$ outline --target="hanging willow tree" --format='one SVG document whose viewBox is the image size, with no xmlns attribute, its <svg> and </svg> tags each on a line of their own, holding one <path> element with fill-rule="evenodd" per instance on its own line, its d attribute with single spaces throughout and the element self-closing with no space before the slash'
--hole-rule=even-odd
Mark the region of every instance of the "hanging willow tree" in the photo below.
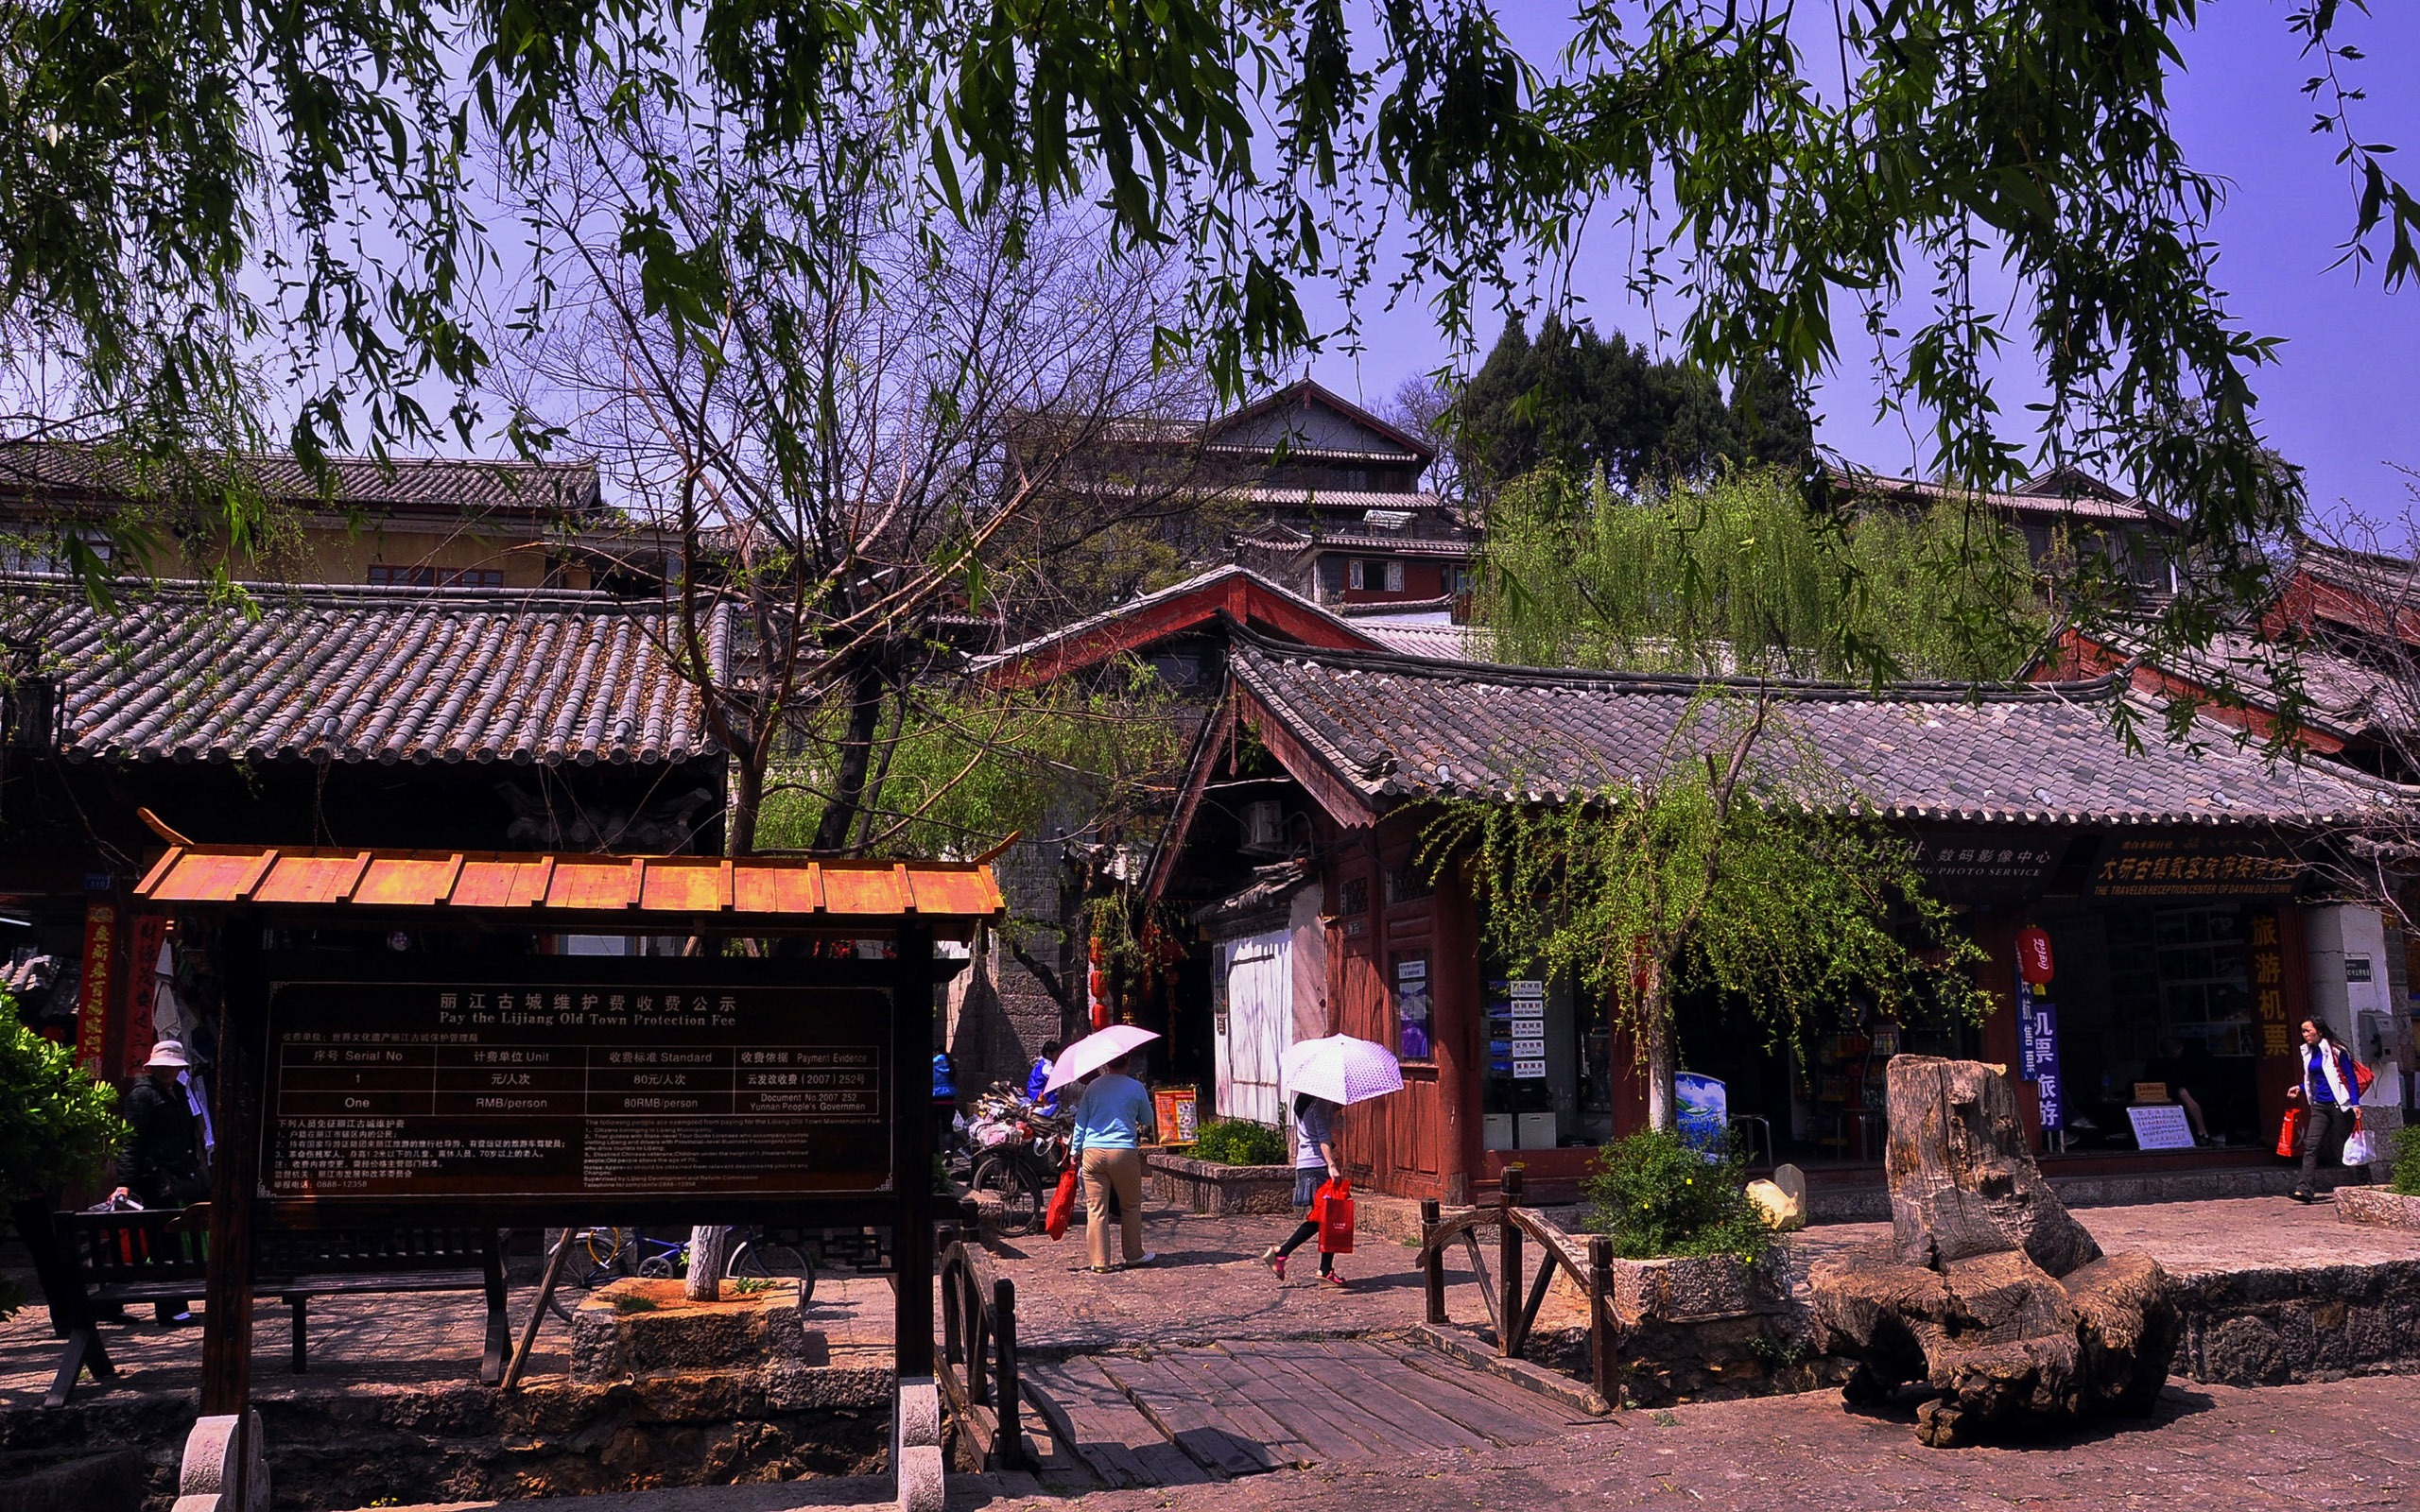
<svg viewBox="0 0 2420 1512">
<path fill-rule="evenodd" d="M 1653 767 L 1606 781 L 1590 793 L 1559 805 L 1454 799 L 1425 830 L 1422 862 L 1434 870 L 1463 865 L 1484 911 L 1487 947 L 1541 973 L 1569 972 L 1580 994 L 1608 1003 L 1615 1031 L 1628 1036 L 1645 1071 L 1651 1127 L 1677 1128 L 1675 1003 L 1706 990 L 1747 1008 L 1774 1043 L 1802 1044 L 1854 1003 L 1888 1019 L 1961 1018 L 1979 1023 L 1991 1005 L 1970 973 L 1984 954 L 1956 930 L 1947 909 L 1925 891 L 1910 843 L 1877 825 L 1868 806 L 1786 727 L 1772 696 L 1754 689 L 1715 688 L 1691 701 Z"/>
<path fill-rule="evenodd" d="M 1758 469 L 1634 498 L 1549 468 L 1510 484 L 1491 507 L 1475 616 L 1490 628 L 1497 660 L 1522 664 L 1704 673 L 1745 671 L 1810 678 L 1915 677 L 1994 681 L 2012 677 L 2046 640 L 2049 623 L 2023 541 L 2003 524 L 1953 506 L 1920 514 L 1810 515 L 1799 491 L 1779 472 Z"/>
</svg>

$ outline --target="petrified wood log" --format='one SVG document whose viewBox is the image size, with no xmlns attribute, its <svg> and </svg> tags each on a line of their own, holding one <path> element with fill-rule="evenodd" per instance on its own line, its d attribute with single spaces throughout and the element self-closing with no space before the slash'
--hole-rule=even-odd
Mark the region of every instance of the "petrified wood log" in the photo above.
<svg viewBox="0 0 2420 1512">
<path fill-rule="evenodd" d="M 1889 1067 L 1890 1134 L 1885 1163 L 1893 1211 L 1893 1240 L 1812 1267 L 1811 1302 L 1818 1346 L 1860 1362 L 1843 1395 L 1852 1405 L 1876 1400 L 1902 1383 L 1922 1379 L 1936 1394 L 1918 1410 L 1919 1440 L 1942 1448 L 2010 1429 L 2056 1425 L 2103 1412 L 2148 1413 L 2165 1379 L 2181 1326 L 2159 1265 L 2144 1255 L 2107 1257 L 2051 1193 L 2026 1148 L 2012 1091 L 2001 1070 L 1973 1062 L 1899 1056 Z"/>
</svg>

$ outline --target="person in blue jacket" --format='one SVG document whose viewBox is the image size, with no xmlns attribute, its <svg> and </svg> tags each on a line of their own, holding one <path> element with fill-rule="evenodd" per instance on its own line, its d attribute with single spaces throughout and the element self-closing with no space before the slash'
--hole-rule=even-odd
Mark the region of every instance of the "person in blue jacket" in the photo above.
<svg viewBox="0 0 2420 1512">
<path fill-rule="evenodd" d="M 2360 1093 L 2355 1058 L 2328 1026 L 2315 1019 L 2306 1019 L 2301 1025 L 2303 1074 L 2300 1082 L 2287 1090 L 2289 1100 L 2302 1102 L 2306 1109 L 2299 1178 L 2291 1196 L 2306 1204 L 2316 1200 L 2314 1189 L 2315 1166 L 2330 1143 L 2338 1150 L 2356 1126 Z"/>
<path fill-rule="evenodd" d="M 1150 1142 L 1154 1111 L 1149 1091 L 1130 1073 L 1131 1060 L 1113 1061 L 1088 1085 L 1078 1105 L 1070 1152 L 1080 1170 L 1087 1209 L 1087 1246 L 1090 1268 L 1096 1273 L 1152 1263 L 1157 1255 L 1144 1247 L 1142 1221 L 1142 1144 Z M 1110 1248 L 1112 1222 L 1118 1224 L 1121 1263 L 1113 1264 Z"/>
<path fill-rule="evenodd" d="M 1058 1091 L 1047 1089 L 1047 1082 L 1056 1061 L 1063 1047 L 1059 1040 L 1051 1039 L 1045 1041 L 1029 1074 L 1024 1092 L 1028 1100 L 1040 1106 L 1044 1112 L 1053 1114 L 1058 1111 L 1060 1099 Z"/>
<path fill-rule="evenodd" d="M 935 1124 L 935 1152 L 946 1158 L 952 1150 L 956 1111 L 954 1066 L 951 1057 L 944 1052 L 932 1057 L 932 1108 Z"/>
</svg>

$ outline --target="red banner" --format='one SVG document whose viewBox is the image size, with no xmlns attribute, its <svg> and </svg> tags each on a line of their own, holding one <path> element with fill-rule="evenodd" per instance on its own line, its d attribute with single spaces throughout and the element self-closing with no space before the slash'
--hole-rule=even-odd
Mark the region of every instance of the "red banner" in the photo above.
<svg viewBox="0 0 2420 1512">
<path fill-rule="evenodd" d="M 156 969 L 169 920 L 164 914 L 139 913 L 130 921 L 130 938 L 127 989 L 124 996 L 127 1006 L 114 1072 L 121 1076 L 144 1063 L 157 1037 L 154 1016 L 159 977 Z"/>
<path fill-rule="evenodd" d="M 107 1007 L 117 926 L 117 911 L 112 904 L 95 902 L 88 906 L 77 1010 L 77 1060 L 88 1073 L 97 1076 L 104 1074 Z"/>
</svg>

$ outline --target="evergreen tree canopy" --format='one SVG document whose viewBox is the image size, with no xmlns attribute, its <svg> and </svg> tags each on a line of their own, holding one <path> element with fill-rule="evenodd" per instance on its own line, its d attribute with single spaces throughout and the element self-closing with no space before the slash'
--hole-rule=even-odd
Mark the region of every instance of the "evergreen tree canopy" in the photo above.
<svg viewBox="0 0 2420 1512">
<path fill-rule="evenodd" d="M 1771 363 L 1754 369 L 1726 401 L 1713 376 L 1692 363 L 1656 358 L 1618 332 L 1601 337 L 1585 319 L 1570 326 L 1549 314 L 1532 342 L 1520 318 L 1511 318 L 1457 407 L 1453 431 L 1463 476 L 1480 489 L 1492 488 L 1547 465 L 1582 478 L 1600 470 L 1623 484 L 1709 476 L 1723 463 L 1796 465 L 1812 450 L 1812 420 L 1786 375 Z"/>
</svg>

